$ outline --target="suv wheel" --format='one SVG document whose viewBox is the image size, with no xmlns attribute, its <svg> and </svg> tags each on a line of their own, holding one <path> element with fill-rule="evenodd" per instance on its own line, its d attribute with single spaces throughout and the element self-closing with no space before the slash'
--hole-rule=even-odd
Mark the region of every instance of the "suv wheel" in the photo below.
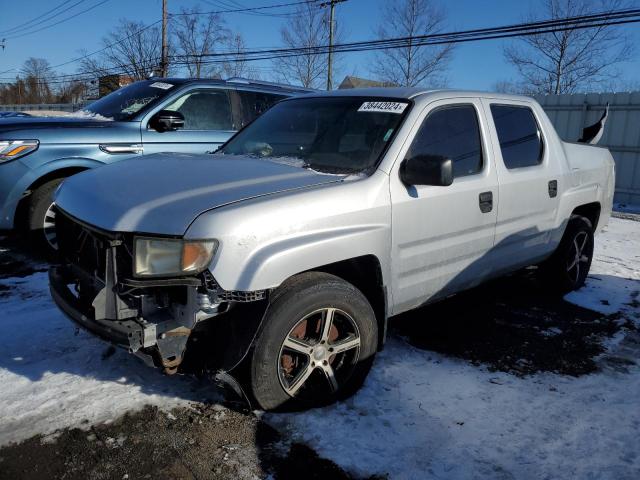
<svg viewBox="0 0 640 480">
<path fill-rule="evenodd" d="M 265 317 L 264 326 L 256 342 L 251 361 L 250 383 L 253 396 L 264 410 L 284 408 L 297 403 L 307 406 L 318 406 L 328 404 L 351 395 L 361 386 L 371 366 L 377 347 L 377 324 L 373 310 L 364 295 L 352 285 L 333 275 L 311 272 L 293 278 L 275 293 Z"/>
<path fill-rule="evenodd" d="M 55 179 L 45 183 L 36 189 L 31 195 L 29 199 L 27 225 L 29 239 L 35 248 L 39 253 L 48 254 L 54 253 L 57 249 L 57 243 L 55 227 L 55 205 L 53 202 L 53 194 L 63 179 Z"/>
<path fill-rule="evenodd" d="M 593 226 L 589 220 L 580 216 L 572 216 L 570 219 L 562 239 L 557 249 L 551 257 L 540 267 L 546 284 L 559 294 L 565 294 L 578 289 L 583 286 L 591 265 L 594 247 Z"/>
</svg>

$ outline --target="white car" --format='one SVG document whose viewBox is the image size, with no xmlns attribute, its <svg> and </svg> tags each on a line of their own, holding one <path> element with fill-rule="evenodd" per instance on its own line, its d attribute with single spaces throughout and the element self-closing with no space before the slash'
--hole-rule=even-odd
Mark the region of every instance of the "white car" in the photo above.
<svg viewBox="0 0 640 480">
<path fill-rule="evenodd" d="M 530 265 L 539 265 L 550 287 L 562 293 L 581 287 L 591 264 L 595 234 L 610 218 L 614 188 L 614 162 L 607 149 L 561 141 L 541 107 L 531 98 L 499 94 L 415 89 L 364 89 L 311 94 L 281 101 L 224 144 L 217 155 L 158 154 L 81 173 L 64 182 L 56 195 L 58 235 L 63 262 L 50 271 L 52 295 L 62 310 L 77 323 L 171 373 L 178 371 L 184 358 L 204 353 L 209 369 L 235 372 L 262 409 L 276 409 L 298 400 L 314 406 L 342 398 L 359 388 L 384 340 L 388 318 Z"/>
</svg>

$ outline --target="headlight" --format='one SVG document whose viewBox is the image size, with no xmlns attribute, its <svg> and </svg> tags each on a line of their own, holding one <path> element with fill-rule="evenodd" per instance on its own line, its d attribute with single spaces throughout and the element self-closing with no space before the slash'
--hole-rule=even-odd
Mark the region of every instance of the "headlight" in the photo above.
<svg viewBox="0 0 640 480">
<path fill-rule="evenodd" d="M 19 158 L 24 156 L 38 149 L 39 144 L 39 140 L 0 140 L 0 163 Z"/>
<path fill-rule="evenodd" d="M 192 241 L 173 239 L 136 238 L 134 247 L 135 263 L 134 272 L 136 276 L 165 276 L 198 273 L 208 266 L 216 250 L 218 244 L 216 240 Z"/>
</svg>

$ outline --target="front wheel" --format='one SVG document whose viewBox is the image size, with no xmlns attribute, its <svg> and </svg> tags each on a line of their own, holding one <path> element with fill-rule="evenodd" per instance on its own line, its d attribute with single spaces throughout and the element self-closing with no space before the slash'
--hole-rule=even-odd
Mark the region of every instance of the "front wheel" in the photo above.
<svg viewBox="0 0 640 480">
<path fill-rule="evenodd" d="M 55 253 L 58 247 L 55 226 L 55 219 L 56 213 L 53 198 L 54 192 L 64 179 L 55 179 L 45 183 L 33 191 L 28 201 L 27 224 L 29 240 L 35 250 L 39 253 L 46 255 L 50 255 Z"/>
<path fill-rule="evenodd" d="M 559 294 L 565 294 L 578 289 L 583 286 L 591 266 L 594 248 L 594 241 L 593 226 L 588 219 L 578 216 L 571 216 L 565 232 L 556 251 L 540 268 L 546 285 Z"/>
<path fill-rule="evenodd" d="M 377 347 L 377 324 L 373 310 L 364 295 L 352 285 L 335 276 L 322 273 L 310 272 L 294 278 L 275 293 L 264 320 L 264 327 L 257 340 L 251 360 L 251 388 L 254 398 L 264 410 L 272 410 L 298 404 L 311 407 L 328 404 L 351 395 L 361 386 L 371 366 Z"/>
</svg>

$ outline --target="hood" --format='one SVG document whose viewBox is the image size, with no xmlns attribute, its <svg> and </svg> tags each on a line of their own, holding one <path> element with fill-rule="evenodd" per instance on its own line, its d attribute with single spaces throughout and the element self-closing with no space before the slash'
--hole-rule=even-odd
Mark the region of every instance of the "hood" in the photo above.
<svg viewBox="0 0 640 480">
<path fill-rule="evenodd" d="M 82 221 L 108 231 L 132 232 L 182 236 L 194 219 L 203 212 L 235 202 L 280 192 L 340 181 L 343 176 L 318 173 L 298 167 L 250 157 L 226 155 L 190 155 L 173 153 L 152 155 L 122 161 L 75 175 L 65 181 L 57 192 L 55 202 L 63 210 Z"/>
<path fill-rule="evenodd" d="M 6 132 L 20 130 L 31 130 L 61 128 L 102 128 L 112 126 L 115 122 L 108 120 L 97 120 L 90 117 L 86 118 L 78 117 L 68 117 L 16 117 L 0 118 L 0 132 Z"/>
</svg>

